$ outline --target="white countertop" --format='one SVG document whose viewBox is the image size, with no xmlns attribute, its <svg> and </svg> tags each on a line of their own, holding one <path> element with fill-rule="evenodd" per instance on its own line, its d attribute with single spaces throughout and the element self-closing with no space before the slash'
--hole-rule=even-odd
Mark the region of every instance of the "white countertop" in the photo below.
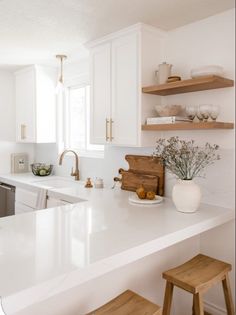
<svg viewBox="0 0 236 315">
<path fill-rule="evenodd" d="M 151 206 L 131 205 L 128 200 L 129 192 L 118 189 L 85 189 L 80 183 L 69 188 L 49 190 L 48 194 L 54 197 L 75 196 L 88 201 L 66 206 L 32 212 L 0 219 L 0 294 L 3 298 L 6 308 L 20 300 L 27 307 L 29 293 L 31 297 L 31 303 L 47 295 L 52 287 L 54 294 L 80 284 L 153 253 L 227 222 L 234 218 L 234 210 L 210 205 L 202 204 L 197 212 L 192 214 L 185 214 L 177 212 L 171 200 L 165 198 L 163 203 Z M 17 184 L 20 176 L 14 178 L 9 179 L 8 183 Z M 0 181 L 7 178 L 6 177 L 0 175 Z M 30 185 L 29 178 L 26 185 Z"/>
</svg>

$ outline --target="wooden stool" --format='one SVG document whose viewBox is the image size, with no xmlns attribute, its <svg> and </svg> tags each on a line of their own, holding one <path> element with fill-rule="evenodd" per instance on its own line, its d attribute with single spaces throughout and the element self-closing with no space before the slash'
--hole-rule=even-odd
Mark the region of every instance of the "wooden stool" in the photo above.
<svg viewBox="0 0 236 315">
<path fill-rule="evenodd" d="M 170 315 L 170 312 L 174 285 L 180 288 L 193 294 L 193 315 L 204 315 L 203 300 L 202 296 L 207 290 L 218 282 L 222 281 L 225 299 L 227 310 L 227 315 L 234 315 L 234 309 L 230 287 L 228 273 L 232 268 L 230 264 L 223 262 L 201 254 L 199 254 L 193 258 L 189 261 L 173 269 L 167 271 L 163 273 L 163 278 L 167 280 L 164 300 L 163 311 L 163 315 Z"/>
<path fill-rule="evenodd" d="M 135 293 L 129 290 L 127 290 L 106 304 L 96 310 L 93 311 L 86 315 L 161 315 L 161 308 L 157 305 L 149 301 Z"/>
</svg>

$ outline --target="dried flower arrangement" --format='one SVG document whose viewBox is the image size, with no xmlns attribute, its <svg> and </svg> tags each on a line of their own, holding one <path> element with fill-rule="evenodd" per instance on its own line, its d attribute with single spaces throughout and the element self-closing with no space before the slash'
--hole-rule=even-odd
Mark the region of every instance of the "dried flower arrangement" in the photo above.
<svg viewBox="0 0 236 315">
<path fill-rule="evenodd" d="M 203 171 L 207 166 L 212 165 L 215 161 L 220 159 L 220 155 L 215 152 L 219 149 L 219 145 L 211 145 L 207 142 L 203 148 L 196 145 L 194 140 L 189 141 L 181 140 L 177 137 L 172 137 L 168 139 L 159 139 L 154 153 L 153 154 L 154 157 L 159 157 L 161 161 L 168 171 L 174 174 L 178 178 L 182 180 L 191 180 L 196 177 L 203 177 Z"/>
</svg>

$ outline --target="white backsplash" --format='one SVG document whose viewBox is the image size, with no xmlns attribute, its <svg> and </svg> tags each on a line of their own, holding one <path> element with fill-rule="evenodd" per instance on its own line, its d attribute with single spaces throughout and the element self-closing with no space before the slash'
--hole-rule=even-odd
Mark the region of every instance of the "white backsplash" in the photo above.
<svg viewBox="0 0 236 315">
<path fill-rule="evenodd" d="M 204 202 L 218 205 L 226 207 L 230 207 L 234 206 L 234 197 L 235 193 L 234 188 L 234 149 L 222 149 L 220 151 L 221 159 L 207 169 L 205 178 L 200 178 L 196 179 L 202 190 Z M 118 175 L 118 169 L 121 168 L 128 169 L 128 164 L 125 160 L 125 154 L 133 154 L 148 155 L 153 153 L 154 148 L 126 148 L 105 146 L 104 158 L 90 158 L 80 157 L 80 171 L 81 179 L 84 180 L 88 177 L 91 177 L 93 181 L 97 177 L 103 178 L 107 187 L 111 187 L 113 184 L 113 177 Z M 54 170 L 57 175 L 64 176 L 70 176 L 71 168 L 74 164 L 74 156 L 65 156 L 62 167 L 58 165 L 58 161 L 56 145 L 52 144 L 38 145 L 36 150 L 37 162 L 45 162 L 54 164 Z M 165 187 L 167 196 L 171 196 L 172 187 L 177 180 L 171 175 L 166 173 L 166 183 Z"/>
</svg>

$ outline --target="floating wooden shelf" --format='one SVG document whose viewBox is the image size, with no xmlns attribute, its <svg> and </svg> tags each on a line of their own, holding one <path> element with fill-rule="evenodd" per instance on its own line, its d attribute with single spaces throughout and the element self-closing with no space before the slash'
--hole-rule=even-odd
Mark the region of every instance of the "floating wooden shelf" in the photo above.
<svg viewBox="0 0 236 315">
<path fill-rule="evenodd" d="M 218 129 L 234 129 L 234 123 L 218 122 L 189 122 L 180 122 L 176 123 L 164 124 L 146 125 L 142 125 L 142 130 L 151 131 L 163 131 L 182 130 L 197 130 Z"/>
<path fill-rule="evenodd" d="M 145 93 L 159 95 L 164 96 L 185 93 L 200 91 L 214 89 L 229 87 L 235 86 L 234 85 L 234 81 L 230 79 L 225 78 L 218 76 L 212 75 L 214 76 L 208 76 L 191 79 L 169 83 L 152 86 L 142 88 L 142 92 Z"/>
</svg>

